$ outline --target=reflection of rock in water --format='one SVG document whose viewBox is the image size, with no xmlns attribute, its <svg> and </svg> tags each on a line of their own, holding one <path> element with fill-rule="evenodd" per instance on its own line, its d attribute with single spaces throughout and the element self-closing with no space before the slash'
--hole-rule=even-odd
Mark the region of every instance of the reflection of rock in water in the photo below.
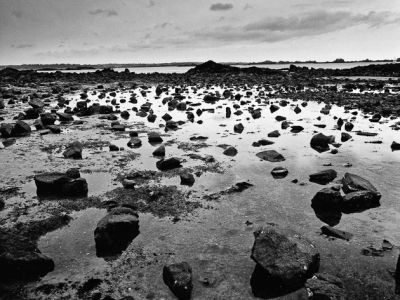
<svg viewBox="0 0 400 300">
<path fill-rule="evenodd" d="M 340 209 L 330 209 L 328 210 L 320 208 L 313 208 L 316 216 L 319 219 L 330 226 L 334 226 L 338 225 L 341 219 L 342 215 Z"/>
</svg>

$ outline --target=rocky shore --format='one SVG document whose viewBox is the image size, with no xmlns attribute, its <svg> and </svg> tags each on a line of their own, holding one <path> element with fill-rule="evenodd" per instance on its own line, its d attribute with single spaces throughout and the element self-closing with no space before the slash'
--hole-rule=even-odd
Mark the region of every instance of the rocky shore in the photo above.
<svg viewBox="0 0 400 300">
<path fill-rule="evenodd" d="M 399 288 L 398 245 L 400 237 L 400 212 L 398 208 L 400 152 L 400 64 L 373 65 L 345 70 L 308 69 L 292 66 L 287 70 L 230 67 L 209 61 L 190 70 L 185 74 L 139 74 L 106 70 L 84 73 L 20 71 L 8 68 L 0 70 L 0 286 L 0 299 L 272 299 L 396 299 Z"/>
</svg>

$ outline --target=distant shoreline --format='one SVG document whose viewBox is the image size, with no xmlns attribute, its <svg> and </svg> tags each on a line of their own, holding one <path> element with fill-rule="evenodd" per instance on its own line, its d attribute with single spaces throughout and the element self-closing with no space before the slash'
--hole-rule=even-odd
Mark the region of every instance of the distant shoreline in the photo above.
<svg viewBox="0 0 400 300">
<path fill-rule="evenodd" d="M 130 63 L 124 64 L 115 64 L 111 63 L 107 64 L 33 64 L 11 65 L 1 65 L 0 69 L 9 68 L 14 68 L 20 70 L 52 71 L 62 71 L 83 70 L 87 70 L 123 68 L 135 68 L 158 67 L 194 67 L 203 63 L 201 62 L 174 62 L 172 63 L 146 63 L 134 64 Z M 395 60 L 384 59 L 380 60 L 369 60 L 347 61 L 338 61 L 340 60 L 322 62 L 316 61 L 274 61 L 252 62 L 223 62 L 220 64 L 229 65 L 266 65 L 289 64 L 313 64 L 317 65 L 322 64 L 338 64 L 361 63 L 400 63 L 399 59 Z"/>
</svg>

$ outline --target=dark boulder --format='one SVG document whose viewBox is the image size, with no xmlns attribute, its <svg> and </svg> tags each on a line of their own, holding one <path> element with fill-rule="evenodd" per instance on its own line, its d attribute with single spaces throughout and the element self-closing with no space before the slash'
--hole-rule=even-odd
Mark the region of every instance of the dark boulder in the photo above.
<svg viewBox="0 0 400 300">
<path fill-rule="evenodd" d="M 102 257 L 119 254 L 126 249 L 126 248 L 139 233 L 139 217 L 137 213 L 130 208 L 124 207 L 118 207 L 113 209 L 103 218 L 99 221 L 94 232 L 94 237 L 96 245 L 96 252 L 97 256 Z"/>
<path fill-rule="evenodd" d="M 71 114 L 63 113 L 57 113 L 57 115 L 59 118 L 61 122 L 70 122 L 74 121 L 73 116 Z"/>
<path fill-rule="evenodd" d="M 275 130 L 273 131 L 269 133 L 268 132 L 268 137 L 277 138 L 281 135 L 280 134 L 278 130 Z"/>
<path fill-rule="evenodd" d="M 352 137 L 351 135 L 345 132 L 342 132 L 341 135 L 341 141 L 344 142 L 345 142 L 351 139 Z"/>
<path fill-rule="evenodd" d="M 244 127 L 242 123 L 241 123 L 234 125 L 234 132 L 237 133 L 242 133 L 244 129 Z"/>
<path fill-rule="evenodd" d="M 149 143 L 153 144 L 162 143 L 163 141 L 163 140 L 159 133 L 155 132 L 148 132 L 148 139 Z"/>
<path fill-rule="evenodd" d="M 353 192 L 366 190 L 380 195 L 376 188 L 366 179 L 365 179 L 360 176 L 353 174 L 349 173 L 345 173 L 345 174 L 342 180 L 343 187 L 342 188 L 344 193 L 349 193 Z"/>
<path fill-rule="evenodd" d="M 232 156 L 236 156 L 238 152 L 236 148 L 232 146 L 229 146 L 228 148 L 224 150 L 223 154 L 229 156 L 234 157 Z"/>
<path fill-rule="evenodd" d="M 88 187 L 87 183 L 85 179 L 76 176 L 76 172 L 69 171 L 66 173 L 61 173 L 55 172 L 38 174 L 34 178 L 37 189 L 37 195 L 42 196 L 48 196 L 52 195 L 61 196 L 87 196 L 88 191 Z"/>
<path fill-rule="evenodd" d="M 52 113 L 43 113 L 45 114 L 41 114 L 40 119 L 42 123 L 44 126 L 53 125 L 57 119 L 57 115 Z"/>
<path fill-rule="evenodd" d="M 305 129 L 301 126 L 296 125 L 291 127 L 291 132 L 294 133 L 299 133 Z"/>
<path fill-rule="evenodd" d="M 342 212 L 347 213 L 361 212 L 371 208 L 375 208 L 380 206 L 380 194 L 375 193 L 368 190 L 359 191 L 353 192 L 347 194 L 343 197 L 343 201 L 341 206 L 342 208 Z"/>
<path fill-rule="evenodd" d="M 66 149 L 63 153 L 63 155 L 65 158 L 82 159 L 82 157 L 83 145 L 78 141 L 74 141 L 76 142 L 73 142 L 69 145 L 68 145 Z"/>
<path fill-rule="evenodd" d="M 264 298 L 272 293 L 276 293 L 276 296 L 285 294 L 295 290 L 303 286 L 307 279 L 313 276 L 314 273 L 318 271 L 319 267 L 320 256 L 315 247 L 308 241 L 300 235 L 288 229 L 279 228 L 278 226 L 267 225 L 254 232 L 255 240 L 252 249 L 251 257 L 257 264 L 256 268 L 252 275 L 251 282 L 252 289 L 255 296 Z"/>
<path fill-rule="evenodd" d="M 280 179 L 285 178 L 288 174 L 289 173 L 287 169 L 283 167 L 278 167 L 274 168 L 271 172 L 272 176 L 276 179 Z"/>
<path fill-rule="evenodd" d="M 319 172 L 309 175 L 309 181 L 312 182 L 324 185 L 332 181 L 337 177 L 337 173 L 336 171 L 332 169 L 327 169 L 329 170 L 324 170 L 320 172 Z"/>
<path fill-rule="evenodd" d="M 318 152 L 322 152 L 329 151 L 330 149 L 329 144 L 331 144 L 335 142 L 335 137 L 333 136 L 327 136 L 321 133 L 317 133 L 319 134 L 314 135 L 311 140 L 310 143 L 311 148 L 312 148 Z"/>
<path fill-rule="evenodd" d="M 0 131 L 2 138 L 7 138 L 12 137 L 12 133 L 14 126 L 13 124 L 7 123 L 2 123 L 0 126 Z"/>
<path fill-rule="evenodd" d="M 267 151 L 263 151 L 256 154 L 256 156 L 264 160 L 271 162 L 280 162 L 285 160 L 285 159 L 281 154 L 274 150 L 265 150 Z"/>
<path fill-rule="evenodd" d="M 156 164 L 157 168 L 163 171 L 170 170 L 172 169 L 181 167 L 181 164 L 179 159 L 174 157 L 166 159 L 162 159 L 156 162 Z"/>
<path fill-rule="evenodd" d="M 188 173 L 184 173 L 180 174 L 181 183 L 179 184 L 184 185 L 192 186 L 194 184 L 195 180 L 194 176 L 192 175 L 194 174 Z"/>
<path fill-rule="evenodd" d="M 164 266 L 163 271 L 163 279 L 165 284 L 166 284 L 179 300 L 186 300 L 190 299 L 193 287 L 192 280 L 192 270 L 190 266 L 187 262 L 180 262 L 182 263 L 177 263 Z"/>
<path fill-rule="evenodd" d="M 316 194 L 312 199 L 312 205 L 310 205 L 314 208 L 318 208 L 329 209 L 327 208 L 337 209 L 341 204 L 343 200 L 342 196 L 340 193 L 340 191 L 332 187 L 328 187 L 323 189 L 316 193 Z"/>
<path fill-rule="evenodd" d="M 128 147 L 133 148 L 138 148 L 142 146 L 142 143 L 140 139 L 136 137 L 132 137 L 128 143 L 127 144 Z"/>
<path fill-rule="evenodd" d="M 345 127 L 344 127 L 346 131 L 350 132 L 354 128 L 354 124 L 349 122 L 346 122 L 345 125 Z"/>
<path fill-rule="evenodd" d="M 277 106 L 273 104 L 270 106 L 270 112 L 273 113 L 277 111 L 278 109 L 279 111 L 279 106 Z"/>
<path fill-rule="evenodd" d="M 17 121 L 14 126 L 12 130 L 12 136 L 15 137 L 21 137 L 30 135 L 31 131 L 31 127 L 26 123 L 22 121 Z"/>
<path fill-rule="evenodd" d="M 163 156 L 161 157 L 165 156 L 165 147 L 166 146 L 162 145 L 160 146 L 154 150 L 152 154 L 154 155 L 152 156 L 161 156 L 159 157 Z"/>
<path fill-rule="evenodd" d="M 391 145 L 392 152 L 393 151 L 400 150 L 400 143 L 398 143 L 394 141 L 393 141 Z"/>
</svg>

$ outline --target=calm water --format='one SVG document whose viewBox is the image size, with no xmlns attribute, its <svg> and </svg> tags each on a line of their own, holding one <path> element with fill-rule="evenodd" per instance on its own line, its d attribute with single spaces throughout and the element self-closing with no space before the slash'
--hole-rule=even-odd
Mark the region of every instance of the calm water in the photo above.
<svg viewBox="0 0 400 300">
<path fill-rule="evenodd" d="M 154 72 L 163 73 L 185 73 L 195 66 L 167 66 L 163 67 L 142 67 L 128 68 L 130 72 L 141 73 L 156 73 Z M 355 63 L 313 63 L 295 64 L 296 66 L 303 67 L 314 68 L 337 69 L 345 69 L 352 68 L 358 66 L 366 66 L 372 64 L 388 64 L 385 62 L 370 63 L 366 62 L 359 62 Z M 248 67 L 255 66 L 261 68 L 280 69 L 289 68 L 290 64 L 264 64 L 254 65 L 250 64 L 248 65 L 233 65 L 239 67 Z M 66 70 L 60 72 L 71 73 L 77 73 L 94 72 L 99 69 L 87 69 L 85 70 Z M 114 68 L 115 71 L 119 72 L 123 72 L 126 68 Z M 38 71 L 41 72 L 56 72 L 54 71 Z"/>
<path fill-rule="evenodd" d="M 206 173 L 197 178 L 194 187 L 179 187 L 201 194 L 223 190 L 240 181 L 249 181 L 255 185 L 244 192 L 227 196 L 212 204 L 216 209 L 197 211 L 190 221 L 182 221 L 175 224 L 168 218 L 159 218 L 146 214 L 140 214 L 140 234 L 131 244 L 121 259 L 123 264 L 129 264 L 129 255 L 144 249 L 150 252 L 173 252 L 177 260 L 186 260 L 191 264 L 196 276 L 206 276 L 210 272 L 222 278 L 224 284 L 215 288 L 203 289 L 195 279 L 194 298 L 203 299 L 217 298 L 215 293 L 221 293 L 227 298 L 252 299 L 249 280 L 255 264 L 250 258 L 250 251 L 254 239 L 252 233 L 256 226 L 268 222 L 273 222 L 293 228 L 311 240 L 321 252 L 321 270 L 335 274 L 339 272 L 366 272 L 391 281 L 387 270 L 394 268 L 397 257 L 397 249 L 383 257 L 374 258 L 362 256 L 360 252 L 363 247 L 380 244 L 384 238 L 396 243 L 400 240 L 400 188 L 398 184 L 400 180 L 400 151 L 392 152 L 389 146 L 393 140 L 400 141 L 400 133 L 388 127 L 398 121 L 385 119 L 380 123 L 371 123 L 361 112 L 356 116 L 354 129 L 380 133 L 377 137 L 358 136 L 352 131 L 353 140 L 342 144 L 338 154 L 318 153 L 309 147 L 311 136 L 318 132 L 333 136 L 340 142 L 340 131 L 334 128 L 335 122 L 333 116 L 349 119 L 354 116 L 341 107 L 333 106 L 329 115 L 322 115 L 321 120 L 316 120 L 324 104 L 309 102 L 299 115 L 292 110 L 300 103 L 295 101 L 271 114 L 269 105 L 252 102 L 241 107 L 244 113 L 240 116 L 233 115 L 228 120 L 225 116 L 225 107 L 231 107 L 235 101 L 223 99 L 215 104 L 205 104 L 202 100 L 206 90 L 200 89 L 197 93 L 189 92 L 182 93 L 193 103 L 201 103 L 200 108 L 215 108 L 215 113 L 205 112 L 194 120 L 203 120 L 205 124 L 187 123 L 179 130 L 164 137 L 164 143 L 173 140 L 188 142 L 192 135 L 205 135 L 210 146 L 197 151 L 201 155 L 213 155 L 226 169 L 226 174 Z M 336 228 L 354 233 L 354 238 L 349 242 L 338 240 L 330 241 L 320 234 L 320 227 L 325 224 L 315 214 L 310 206 L 312 197 L 324 186 L 308 182 L 308 175 L 327 168 L 335 169 L 340 180 L 346 171 L 361 175 L 371 181 L 382 194 L 381 206 L 361 213 L 343 214 Z M 70 225 L 42 237 L 39 243 L 40 250 L 55 260 L 56 270 L 45 277 L 44 281 L 86 274 L 109 267 L 105 261 L 95 257 L 93 233 L 96 224 L 106 213 L 102 210 L 90 209 L 75 214 Z M 137 94 L 138 104 L 120 103 L 120 110 L 130 110 L 131 116 L 129 120 L 120 120 L 126 124 L 143 122 L 153 130 L 163 132 L 159 125 L 165 122 L 160 118 L 167 110 L 167 106 L 162 104 L 161 99 L 155 99 L 155 87 L 150 88 L 145 98 L 140 93 L 140 89 L 133 91 Z M 132 162 L 132 168 L 154 170 L 157 159 L 152 156 L 153 146 L 148 143 L 146 133 L 140 134 L 143 144 L 141 148 L 132 150 L 126 147 L 128 133 L 112 142 L 125 146 L 126 151 L 140 152 L 141 157 Z M 169 300 L 169 295 L 160 275 L 163 262 L 158 265 L 152 266 L 145 270 L 144 284 Z M 134 106 L 138 107 L 149 101 L 153 103 L 152 108 L 158 117 L 155 123 L 147 123 L 146 119 L 137 117 L 130 109 Z M 256 156 L 257 152 L 273 149 L 283 154 L 286 160 L 280 163 L 261 161 Z M 305 128 L 303 132 L 294 134 L 280 128 L 280 123 L 275 120 L 276 115 L 285 116 L 290 121 Z M 166 147 L 166 156 L 185 158 L 184 167 L 202 164 L 186 157 L 186 153 L 175 145 Z M 269 172 L 276 166 L 285 166 L 290 172 L 285 179 L 274 180 Z M 234 145 L 239 151 L 235 157 L 226 157 L 218 144 Z M 253 121 L 246 109 L 254 105 L 262 109 L 262 117 Z M 250 145 L 263 137 L 275 141 L 273 145 L 255 148 Z M 186 111 L 167 111 L 176 120 L 186 120 Z M 245 129 L 242 134 L 234 134 L 232 125 L 243 122 Z M 164 184 L 179 185 L 179 176 L 163 180 Z M 117 93 L 117 99 L 129 99 L 131 94 L 128 90 Z M 267 134 L 277 128 L 282 134 L 279 138 L 268 138 Z M 111 97 L 100 100 L 89 92 L 91 102 L 106 103 Z M 72 107 L 79 98 L 77 93 L 69 97 Z M 380 140 L 384 143 L 380 145 L 364 143 L 373 140 Z M 328 125 L 324 130 L 313 125 L 322 123 Z M 294 178 L 306 185 L 291 183 Z M 246 221 L 254 222 L 254 226 L 245 226 Z M 214 87 L 210 91 L 224 91 L 219 87 Z M 345 167 L 346 162 L 353 164 L 351 168 Z M 253 94 L 257 94 L 257 87 L 253 87 Z M 327 163 L 332 163 L 332 167 L 323 167 Z M 252 96 L 243 100 L 255 100 Z M 270 99 L 274 103 L 280 99 Z"/>
</svg>

